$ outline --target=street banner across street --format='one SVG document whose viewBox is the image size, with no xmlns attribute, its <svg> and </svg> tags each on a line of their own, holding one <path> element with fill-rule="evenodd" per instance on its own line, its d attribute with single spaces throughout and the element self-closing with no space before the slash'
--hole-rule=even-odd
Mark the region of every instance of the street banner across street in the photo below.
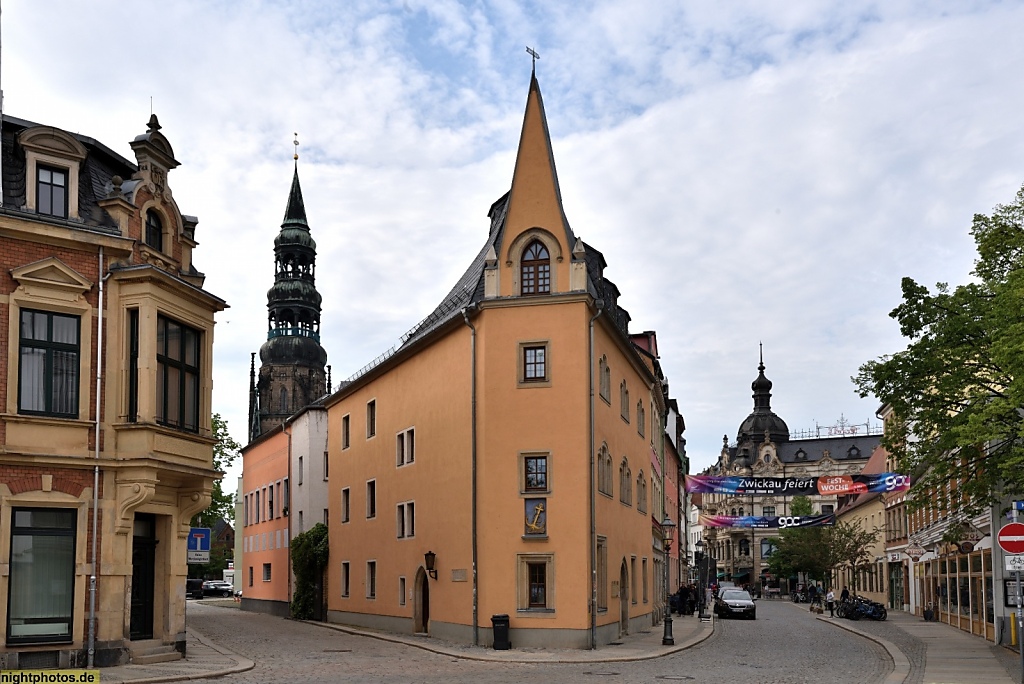
<svg viewBox="0 0 1024 684">
<path fill-rule="evenodd" d="M 834 475 L 801 478 L 789 477 L 723 476 L 685 475 L 685 489 L 687 493 L 703 493 L 737 495 L 778 495 L 787 496 L 840 495 L 862 493 L 879 493 L 905 491 L 910 488 L 911 480 L 909 476 L 892 473 L 874 474 Z"/>
<path fill-rule="evenodd" d="M 743 516 L 699 515 L 699 524 L 706 528 L 745 528 L 768 529 L 783 529 L 826 526 L 831 526 L 835 524 L 835 514 L 825 515 L 793 516 Z"/>
</svg>

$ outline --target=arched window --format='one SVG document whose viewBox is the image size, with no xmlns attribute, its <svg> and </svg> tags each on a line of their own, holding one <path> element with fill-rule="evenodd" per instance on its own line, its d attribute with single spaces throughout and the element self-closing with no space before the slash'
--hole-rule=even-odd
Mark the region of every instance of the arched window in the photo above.
<svg viewBox="0 0 1024 684">
<path fill-rule="evenodd" d="M 643 471 L 641 470 L 637 477 L 636 484 L 637 510 L 642 513 L 646 513 L 647 509 L 647 491 L 646 480 Z"/>
<path fill-rule="evenodd" d="M 288 396 L 286 387 L 281 387 L 279 395 L 280 399 L 280 413 L 288 413 Z"/>
<path fill-rule="evenodd" d="M 146 212 L 145 239 L 145 243 L 154 248 L 161 251 L 163 250 L 163 238 L 162 223 L 159 216 L 156 211 L 151 209 Z"/>
<path fill-rule="evenodd" d="M 629 393 L 624 379 L 620 386 L 620 403 L 621 401 L 620 413 L 623 419 L 628 423 L 630 419 Z"/>
<path fill-rule="evenodd" d="M 606 446 L 602 445 L 597 457 L 597 466 L 598 490 L 603 493 L 610 495 L 613 493 L 612 486 L 612 476 L 611 457 L 607 450 Z"/>
<path fill-rule="evenodd" d="M 740 540 L 739 545 L 739 555 L 744 556 L 750 556 L 750 540 L 745 538 Z"/>
<path fill-rule="evenodd" d="M 639 400 L 637 406 L 637 425 L 638 433 L 641 437 L 645 437 L 645 411 L 642 400 Z"/>
<path fill-rule="evenodd" d="M 540 240 L 535 240 L 526 247 L 521 260 L 521 295 L 533 295 L 550 293 L 550 257 L 547 249 Z"/>
<path fill-rule="evenodd" d="M 624 458 L 620 465 L 620 502 L 628 505 L 632 505 L 632 481 L 631 472 L 629 468 L 627 459 Z"/>
</svg>

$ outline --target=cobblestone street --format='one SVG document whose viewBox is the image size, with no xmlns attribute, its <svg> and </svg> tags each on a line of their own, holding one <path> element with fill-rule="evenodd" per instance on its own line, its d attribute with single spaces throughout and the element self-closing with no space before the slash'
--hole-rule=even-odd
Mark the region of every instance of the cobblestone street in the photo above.
<svg viewBox="0 0 1024 684">
<path fill-rule="evenodd" d="M 746 682 L 753 684 L 882 682 L 894 666 L 883 647 L 809 615 L 804 607 L 781 601 L 759 601 L 757 621 L 720 621 L 713 637 L 692 648 L 667 657 L 633 662 L 560 664 L 480 662 L 436 654 L 415 647 L 344 633 L 311 624 L 300 623 L 224 607 L 188 603 L 188 624 L 226 648 L 255 661 L 255 669 L 214 681 L 264 684 L 332 681 L 389 683 L 422 682 L 475 682 L 488 683 L 537 682 L 623 682 L 690 681 L 719 683 Z M 614 645 L 605 648 L 613 656 Z M 694 620 L 683 616 L 676 621 Z"/>
</svg>

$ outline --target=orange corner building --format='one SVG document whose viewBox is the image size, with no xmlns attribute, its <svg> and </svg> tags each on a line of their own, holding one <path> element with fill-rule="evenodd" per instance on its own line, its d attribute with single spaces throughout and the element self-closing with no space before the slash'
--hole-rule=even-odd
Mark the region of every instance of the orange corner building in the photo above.
<svg viewBox="0 0 1024 684">
<path fill-rule="evenodd" d="M 531 81 L 511 190 L 491 206 L 489 234 L 478 255 L 441 304 L 378 363 L 348 381 L 324 402 L 328 412 L 330 551 L 327 604 L 330 621 L 393 631 L 424 633 L 466 643 L 504 645 L 504 630 L 492 630 L 492 616 L 507 616 L 510 645 L 592 648 L 653 624 L 663 610 L 662 486 L 652 464 L 664 464 L 665 388 L 656 357 L 637 348 L 628 332 L 629 314 L 617 305 L 618 288 L 604 276 L 605 257 L 574 234 L 564 213 L 540 89 L 535 75 Z"/>
</svg>

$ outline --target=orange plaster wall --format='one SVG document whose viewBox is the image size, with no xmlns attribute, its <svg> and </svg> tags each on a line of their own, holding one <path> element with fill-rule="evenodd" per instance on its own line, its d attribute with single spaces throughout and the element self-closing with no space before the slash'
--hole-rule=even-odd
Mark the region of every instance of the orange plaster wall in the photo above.
<svg viewBox="0 0 1024 684">
<path fill-rule="evenodd" d="M 595 451 L 605 442 L 612 457 L 613 497 L 597 492 L 597 534 L 608 538 L 608 584 L 618 581 L 622 560 L 631 568 L 631 557 L 637 557 L 637 572 L 642 572 L 644 558 L 648 558 L 648 604 L 642 603 L 643 579 L 637 579 L 637 602 L 629 607 L 631 618 L 651 611 L 655 583 L 653 575 L 655 553 L 651 541 L 651 514 L 654 509 L 653 488 L 648 484 L 647 513 L 639 513 L 634 483 L 641 467 L 649 484 L 651 479 L 650 446 L 651 392 L 646 381 L 622 351 L 620 345 L 603 326 L 595 326 L 595 361 L 606 355 L 611 373 L 610 404 L 599 396 L 599 384 L 595 384 Z M 620 503 L 619 468 L 623 456 L 627 457 L 631 473 L 633 500 L 632 507 Z M 608 587 L 608 613 L 598 613 L 598 625 L 613 623 L 619 620 L 619 603 Z M 620 385 L 624 378 L 629 391 L 630 409 L 630 423 L 621 418 Z M 641 397 L 644 401 L 646 416 L 645 436 L 641 437 L 637 429 L 635 405 Z"/>
<path fill-rule="evenodd" d="M 426 551 L 436 552 L 439 580 L 430 580 L 430 620 L 467 624 L 472 605 L 472 570 L 470 508 L 471 483 L 470 392 L 470 330 L 464 326 L 328 407 L 329 455 L 331 474 L 329 498 L 330 513 L 329 610 L 412 618 L 414 607 L 412 592 L 417 571 L 423 564 Z M 415 501 L 415 537 L 397 540 L 396 506 L 406 501 Z M 396 467 L 396 435 L 411 427 L 415 429 L 415 463 Z M 366 599 L 366 561 L 377 561 L 377 598 Z M 376 479 L 376 519 L 366 519 L 366 481 Z M 377 430 L 374 438 L 366 439 L 366 405 L 371 399 L 376 401 Z M 340 595 L 341 561 L 350 562 L 350 595 L 346 599 Z M 341 523 L 341 490 L 348 486 L 351 492 L 350 523 Z M 341 423 L 344 415 L 351 416 L 351 447 L 341 450 Z M 407 605 L 399 605 L 399 577 L 406 577 Z M 466 570 L 466 582 L 451 581 L 452 569 Z"/>
<path fill-rule="evenodd" d="M 249 525 L 243 525 L 239 533 L 249 539 L 249 551 L 243 551 L 242 568 L 235 572 L 241 572 L 243 596 L 247 598 L 288 602 L 289 598 L 289 578 L 288 565 L 289 517 L 282 514 L 284 499 L 285 480 L 288 476 L 288 436 L 280 431 L 243 452 L 243 475 L 242 492 L 247 495 L 260 491 L 261 522 L 254 522 L 255 510 L 255 497 L 251 500 L 249 510 Z M 267 519 L 268 508 L 263 489 L 274 484 L 274 519 Z M 263 581 L 263 563 L 271 563 L 271 582 Z M 266 534 L 266 550 L 251 550 L 255 548 L 263 549 L 262 540 Z M 249 570 L 251 566 L 253 583 L 249 586 Z M 275 486 L 280 483 L 280 497 Z M 270 539 L 274 542 L 274 548 L 270 549 Z M 281 545 L 276 544 L 279 536 L 281 540 Z"/>
</svg>

